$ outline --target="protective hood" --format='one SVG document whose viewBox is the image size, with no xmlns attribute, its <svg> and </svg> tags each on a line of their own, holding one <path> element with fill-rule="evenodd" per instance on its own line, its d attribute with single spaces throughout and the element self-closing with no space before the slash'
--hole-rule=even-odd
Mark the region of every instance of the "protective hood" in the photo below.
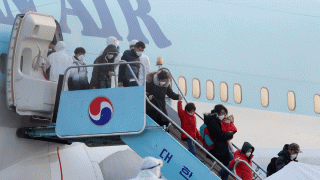
<svg viewBox="0 0 320 180">
<path fill-rule="evenodd" d="M 170 83 L 169 80 L 168 78 L 166 84 L 165 84 L 162 86 L 160 85 L 160 81 L 158 77 L 159 72 L 155 74 L 153 78 L 153 81 L 156 86 L 165 87 L 168 87 Z"/>
<path fill-rule="evenodd" d="M 62 52 L 66 53 L 66 43 L 63 41 L 59 41 L 56 45 L 54 49 L 55 49 L 56 52 L 62 51 Z"/>
<path fill-rule="evenodd" d="M 119 41 L 115 38 L 117 37 L 111 36 L 107 38 L 107 46 L 113 44 L 111 45 L 115 45 L 117 48 L 119 45 Z"/>
<path fill-rule="evenodd" d="M 248 142 L 244 142 L 244 143 L 241 149 L 241 153 L 246 154 L 251 148 L 252 150 L 252 151 L 251 155 L 254 151 L 254 147 Z"/>
<path fill-rule="evenodd" d="M 106 60 L 106 55 L 107 57 L 108 53 L 114 52 L 112 53 L 118 53 L 118 51 L 115 45 L 108 45 L 106 49 L 104 50 L 102 54 L 99 58 L 99 63 L 106 63 L 106 61 L 110 62 L 108 63 L 113 63 L 115 58 L 117 57 L 117 55 L 112 58 L 111 60 Z"/>
<path fill-rule="evenodd" d="M 54 81 L 57 82 L 60 74 L 64 74 L 65 71 L 68 67 L 73 65 L 73 61 L 72 57 L 67 54 L 66 51 L 66 43 L 62 41 L 59 41 L 55 47 L 55 49 L 58 51 L 49 55 L 47 59 L 47 67 L 51 67 L 50 72 L 50 81 Z M 70 73 L 70 69 L 67 74 L 67 78 L 68 77 Z"/>
<path fill-rule="evenodd" d="M 130 49 L 130 46 L 134 45 L 139 41 L 137 40 L 132 40 L 131 42 L 130 40 L 129 47 Z"/>
</svg>

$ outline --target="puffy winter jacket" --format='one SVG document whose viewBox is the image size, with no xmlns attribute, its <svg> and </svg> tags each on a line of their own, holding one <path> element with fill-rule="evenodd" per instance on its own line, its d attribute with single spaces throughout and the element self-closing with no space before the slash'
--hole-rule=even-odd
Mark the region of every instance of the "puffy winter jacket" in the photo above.
<svg viewBox="0 0 320 180">
<path fill-rule="evenodd" d="M 275 165 L 276 163 L 276 171 L 278 171 L 284 167 L 286 165 L 292 161 L 298 162 L 296 158 L 293 160 L 291 160 L 291 156 L 289 152 L 288 151 L 289 144 L 285 144 L 282 151 L 281 150 L 278 154 L 279 157 L 277 159 Z"/>
<path fill-rule="evenodd" d="M 193 139 L 198 139 L 202 141 L 200 142 L 203 142 L 202 138 L 196 126 L 196 118 L 194 114 L 193 115 L 189 115 L 184 109 L 183 111 L 182 105 L 182 101 L 178 101 L 178 114 L 181 121 L 181 125 L 182 129 L 188 133 Z M 183 133 L 181 133 L 181 139 L 183 140 L 189 138 Z"/>
<path fill-rule="evenodd" d="M 134 78 L 131 72 L 127 66 L 128 65 L 121 65 L 119 68 L 119 73 L 118 82 L 122 82 L 122 83 L 126 84 L 128 83 L 130 79 Z M 135 52 L 134 50 L 126 50 L 123 54 L 121 58 L 121 60 L 126 60 L 124 61 L 129 62 L 140 61 L 139 58 L 139 57 Z M 139 81 L 139 74 L 140 64 L 130 64 L 130 66 L 132 70 Z"/>
<path fill-rule="evenodd" d="M 237 132 L 237 128 L 235 126 L 232 122 L 228 123 L 226 123 L 222 121 L 221 120 L 221 124 L 222 132 L 225 133 L 232 131 L 235 133 Z"/>
<path fill-rule="evenodd" d="M 110 65 L 108 66 L 95 66 L 93 69 L 92 75 L 90 83 L 90 89 L 99 88 L 100 88 L 99 82 L 102 81 L 112 78 L 109 76 L 109 72 L 114 72 L 114 65 Z M 115 45 L 109 45 L 105 50 L 103 55 L 98 56 L 94 62 L 94 64 L 113 63 L 116 57 L 116 56 L 107 62 L 105 59 L 105 55 L 106 56 L 108 52 L 116 52 L 118 51 Z"/>
<path fill-rule="evenodd" d="M 234 154 L 234 159 L 228 163 L 231 168 L 234 168 L 235 162 L 236 164 L 235 159 L 237 159 L 239 157 L 241 158 L 239 159 L 246 161 L 252 168 L 252 160 L 253 156 L 252 153 L 254 152 L 254 148 L 250 143 L 246 142 L 245 142 L 242 148 L 242 149 L 237 150 Z M 253 173 L 251 169 L 245 164 L 240 162 L 240 163 L 237 164 L 236 171 L 237 175 L 243 180 L 252 180 L 253 177 Z M 246 154 L 249 149 L 251 149 L 252 147 L 252 152 L 250 158 L 247 157 Z"/>
</svg>

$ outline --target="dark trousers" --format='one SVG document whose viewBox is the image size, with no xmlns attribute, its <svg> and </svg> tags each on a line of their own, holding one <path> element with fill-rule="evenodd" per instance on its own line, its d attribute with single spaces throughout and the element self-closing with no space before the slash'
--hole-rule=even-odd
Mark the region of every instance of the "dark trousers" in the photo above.
<svg viewBox="0 0 320 180">
<path fill-rule="evenodd" d="M 229 176 L 229 174 L 225 169 L 221 169 L 221 171 L 219 171 L 220 176 L 221 174 L 221 179 L 223 180 L 227 180 Z M 229 147 L 229 151 L 230 161 L 234 159 L 234 156 L 230 148 Z M 231 171 L 234 170 L 228 165 L 229 166 L 225 166 Z"/>
<path fill-rule="evenodd" d="M 103 80 L 101 80 L 99 82 L 99 87 L 100 89 L 105 88 L 111 88 L 111 78 Z"/>
<path fill-rule="evenodd" d="M 165 122 L 163 121 L 164 117 L 162 117 L 162 116 L 158 111 L 154 110 L 147 110 L 147 115 L 152 119 L 158 124 L 160 125 L 158 126 L 164 126 L 164 125 L 168 126 L 169 122 L 167 121 Z"/>
</svg>

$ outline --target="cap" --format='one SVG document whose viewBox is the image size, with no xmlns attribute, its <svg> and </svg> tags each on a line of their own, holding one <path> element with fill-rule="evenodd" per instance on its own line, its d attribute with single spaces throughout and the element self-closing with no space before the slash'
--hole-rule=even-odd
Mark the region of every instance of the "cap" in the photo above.
<svg viewBox="0 0 320 180">
<path fill-rule="evenodd" d="M 138 41 L 139 40 L 132 40 L 131 42 L 130 40 L 129 46 L 135 45 Z"/>
<path fill-rule="evenodd" d="M 292 152 L 293 151 L 300 153 L 304 153 L 300 150 L 300 146 L 298 144 L 294 143 L 293 143 L 289 145 L 288 150 L 289 148 Z"/>
</svg>

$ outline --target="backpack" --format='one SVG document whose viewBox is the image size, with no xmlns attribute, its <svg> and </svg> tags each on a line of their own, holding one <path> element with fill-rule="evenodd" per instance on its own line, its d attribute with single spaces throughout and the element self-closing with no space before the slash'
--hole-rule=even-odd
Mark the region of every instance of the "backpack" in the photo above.
<svg viewBox="0 0 320 180">
<path fill-rule="evenodd" d="M 276 168 L 276 162 L 278 158 L 277 157 L 273 157 L 275 158 L 272 158 L 270 163 L 268 164 L 267 169 L 267 177 L 271 176 L 273 174 L 277 171 Z"/>
<path fill-rule="evenodd" d="M 209 134 L 208 128 L 207 128 L 206 124 L 203 124 L 200 128 L 200 133 L 203 139 L 205 144 L 205 148 L 211 150 L 209 149 L 213 149 L 214 147 L 214 142 L 211 138 Z"/>
</svg>

